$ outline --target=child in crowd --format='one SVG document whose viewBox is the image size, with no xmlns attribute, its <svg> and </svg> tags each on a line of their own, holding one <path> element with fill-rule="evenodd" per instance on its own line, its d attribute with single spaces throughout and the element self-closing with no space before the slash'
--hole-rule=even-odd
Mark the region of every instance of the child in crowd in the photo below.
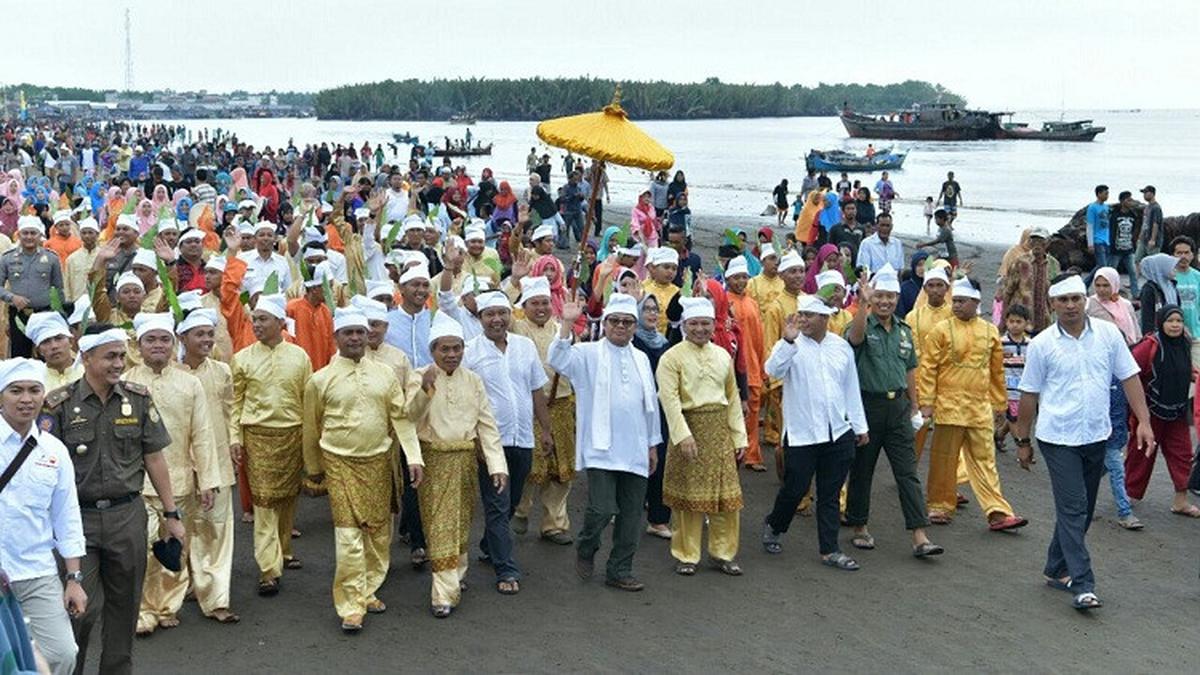
<svg viewBox="0 0 1200 675">
<path fill-rule="evenodd" d="M 997 452 L 1002 453 L 1006 452 L 1005 441 L 1007 435 L 1012 431 L 1017 418 L 1020 395 L 1018 385 L 1022 376 L 1029 343 L 1028 329 L 1031 319 L 1030 311 L 1022 305 L 1016 304 L 1006 309 L 1004 318 L 1006 330 L 1001 340 L 1004 357 L 1004 365 L 1007 395 L 1007 408 L 1004 422 L 998 424 L 995 433 L 995 443 Z"/>
<path fill-rule="evenodd" d="M 934 211 L 934 198 L 931 196 L 927 196 L 924 205 L 924 215 L 926 222 L 926 231 L 927 235 L 930 234 L 930 226 Z"/>
</svg>

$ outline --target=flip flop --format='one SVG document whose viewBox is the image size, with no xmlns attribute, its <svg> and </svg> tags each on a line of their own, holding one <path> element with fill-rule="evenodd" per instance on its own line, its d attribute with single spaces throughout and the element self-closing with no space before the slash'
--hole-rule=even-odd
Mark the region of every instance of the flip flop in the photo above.
<svg viewBox="0 0 1200 675">
<path fill-rule="evenodd" d="M 1045 585 L 1053 589 L 1067 592 L 1071 592 L 1070 585 L 1070 580 L 1064 582 L 1058 578 L 1045 577 Z"/>
<path fill-rule="evenodd" d="M 1077 610 L 1084 611 L 1101 608 L 1103 604 L 1095 594 L 1090 592 L 1086 592 L 1075 596 L 1071 605 Z"/>
<path fill-rule="evenodd" d="M 264 597 L 271 597 L 277 595 L 279 591 L 279 583 L 278 579 L 260 581 L 257 588 L 258 595 Z"/>
<path fill-rule="evenodd" d="M 517 595 L 520 591 L 520 587 L 518 579 L 509 578 L 498 580 L 496 586 L 497 590 L 500 594 L 507 595 Z"/>
<path fill-rule="evenodd" d="M 1170 513 L 1191 518 L 1200 518 L 1200 508 L 1193 504 L 1189 504 L 1186 508 L 1179 509 L 1172 508 Z"/>
<path fill-rule="evenodd" d="M 856 561 L 843 553 L 839 552 L 831 555 L 827 558 L 822 558 L 820 562 L 824 565 L 834 567 L 841 570 L 850 571 L 856 571 L 861 568 Z"/>
<path fill-rule="evenodd" d="M 913 548 L 913 556 L 917 558 L 924 558 L 930 556 L 940 555 L 944 553 L 944 548 L 941 546 L 930 542 L 926 542 Z"/>
<path fill-rule="evenodd" d="M 854 547 L 863 550 L 872 550 L 876 548 L 873 536 L 868 533 L 861 533 L 853 536 L 851 542 Z"/>
<path fill-rule="evenodd" d="M 284 568 L 294 570 L 303 568 L 303 562 L 298 558 L 293 557 L 284 561 Z"/>
<path fill-rule="evenodd" d="M 240 622 L 240 617 L 226 608 L 221 608 L 206 616 L 218 623 L 225 624 L 234 624 Z M 218 616 L 214 613 L 218 611 L 223 611 L 226 613 L 222 616 Z"/>
<path fill-rule="evenodd" d="M 948 525 L 952 523 L 952 518 L 944 513 L 940 512 L 932 512 L 928 514 L 928 519 L 931 524 L 938 525 Z"/>
<path fill-rule="evenodd" d="M 711 562 L 714 568 L 723 573 L 730 576 L 740 576 L 743 574 L 743 570 L 737 562 L 730 560 L 723 560 L 713 558 Z"/>
<path fill-rule="evenodd" d="M 779 534 L 775 532 L 769 523 L 764 523 L 764 527 L 761 540 L 766 553 L 771 554 L 780 554 L 782 551 L 782 547 Z"/>
</svg>

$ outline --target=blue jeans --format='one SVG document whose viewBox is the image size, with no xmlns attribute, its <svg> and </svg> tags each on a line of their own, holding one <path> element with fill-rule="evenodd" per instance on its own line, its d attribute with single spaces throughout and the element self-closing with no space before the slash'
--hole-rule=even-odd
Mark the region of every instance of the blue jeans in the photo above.
<svg viewBox="0 0 1200 675">
<path fill-rule="evenodd" d="M 512 556 L 513 538 L 509 523 L 516 505 L 520 503 L 526 478 L 530 472 L 532 461 L 532 449 L 505 446 L 504 451 L 508 467 L 508 484 L 503 491 L 496 492 L 486 465 L 483 461 L 478 464 L 478 477 L 485 518 L 484 535 L 480 543 L 481 552 L 490 558 L 498 581 L 507 580 L 520 580 L 521 572 Z"/>
<path fill-rule="evenodd" d="M 1113 252 L 1110 256 L 1108 260 L 1110 266 L 1117 270 L 1118 273 L 1124 272 L 1129 275 L 1130 285 L 1130 293 L 1132 298 L 1137 298 L 1139 295 L 1139 290 L 1134 252 Z"/>
<path fill-rule="evenodd" d="M 1051 480 L 1056 516 L 1055 528 L 1048 550 L 1044 574 L 1051 578 L 1071 577 L 1071 592 L 1078 594 L 1094 591 L 1095 582 L 1085 538 L 1093 517 L 1099 483 L 1104 470 L 1105 441 L 1079 446 L 1067 446 L 1038 442 Z"/>
<path fill-rule="evenodd" d="M 564 223 L 564 241 L 569 235 L 573 234 L 576 242 L 580 242 L 584 236 L 583 229 L 584 224 L 583 219 L 583 214 L 578 211 L 572 211 L 568 209 L 563 215 Z"/>
<path fill-rule="evenodd" d="M 1109 265 L 1109 244 L 1096 243 L 1094 246 L 1094 265 L 1092 269 L 1088 274 L 1085 282 L 1088 287 L 1090 287 L 1095 274 L 1095 270 Z"/>
<path fill-rule="evenodd" d="M 1109 476 L 1110 485 L 1118 517 L 1123 518 L 1133 514 L 1125 486 L 1124 454 L 1129 436 L 1129 428 L 1127 402 L 1120 382 L 1115 380 L 1110 386 L 1110 419 L 1112 426 L 1112 434 L 1105 446 L 1104 468 Z"/>
</svg>

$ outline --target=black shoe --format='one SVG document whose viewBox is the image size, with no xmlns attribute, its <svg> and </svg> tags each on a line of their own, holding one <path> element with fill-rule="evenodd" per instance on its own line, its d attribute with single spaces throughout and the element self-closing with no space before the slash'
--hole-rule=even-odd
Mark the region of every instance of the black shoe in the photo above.
<svg viewBox="0 0 1200 675">
<path fill-rule="evenodd" d="M 646 585 L 631 576 L 617 579 L 608 578 L 605 582 L 606 585 L 623 591 L 634 592 L 642 591 Z"/>
<path fill-rule="evenodd" d="M 576 572 L 580 579 L 587 580 L 593 576 L 594 572 L 594 559 L 577 556 L 575 566 Z"/>
</svg>

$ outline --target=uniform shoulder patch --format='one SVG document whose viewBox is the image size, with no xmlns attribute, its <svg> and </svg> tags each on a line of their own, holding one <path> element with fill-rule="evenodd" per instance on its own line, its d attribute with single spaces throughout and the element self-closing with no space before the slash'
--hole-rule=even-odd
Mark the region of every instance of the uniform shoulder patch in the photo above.
<svg viewBox="0 0 1200 675">
<path fill-rule="evenodd" d="M 145 386 L 138 383 L 122 380 L 121 385 L 125 390 L 131 393 L 143 396 L 150 396 L 150 392 Z"/>
<path fill-rule="evenodd" d="M 46 395 L 44 401 L 44 406 L 48 409 L 53 409 L 60 405 L 69 398 L 71 394 L 69 385 L 52 390 Z"/>
</svg>

